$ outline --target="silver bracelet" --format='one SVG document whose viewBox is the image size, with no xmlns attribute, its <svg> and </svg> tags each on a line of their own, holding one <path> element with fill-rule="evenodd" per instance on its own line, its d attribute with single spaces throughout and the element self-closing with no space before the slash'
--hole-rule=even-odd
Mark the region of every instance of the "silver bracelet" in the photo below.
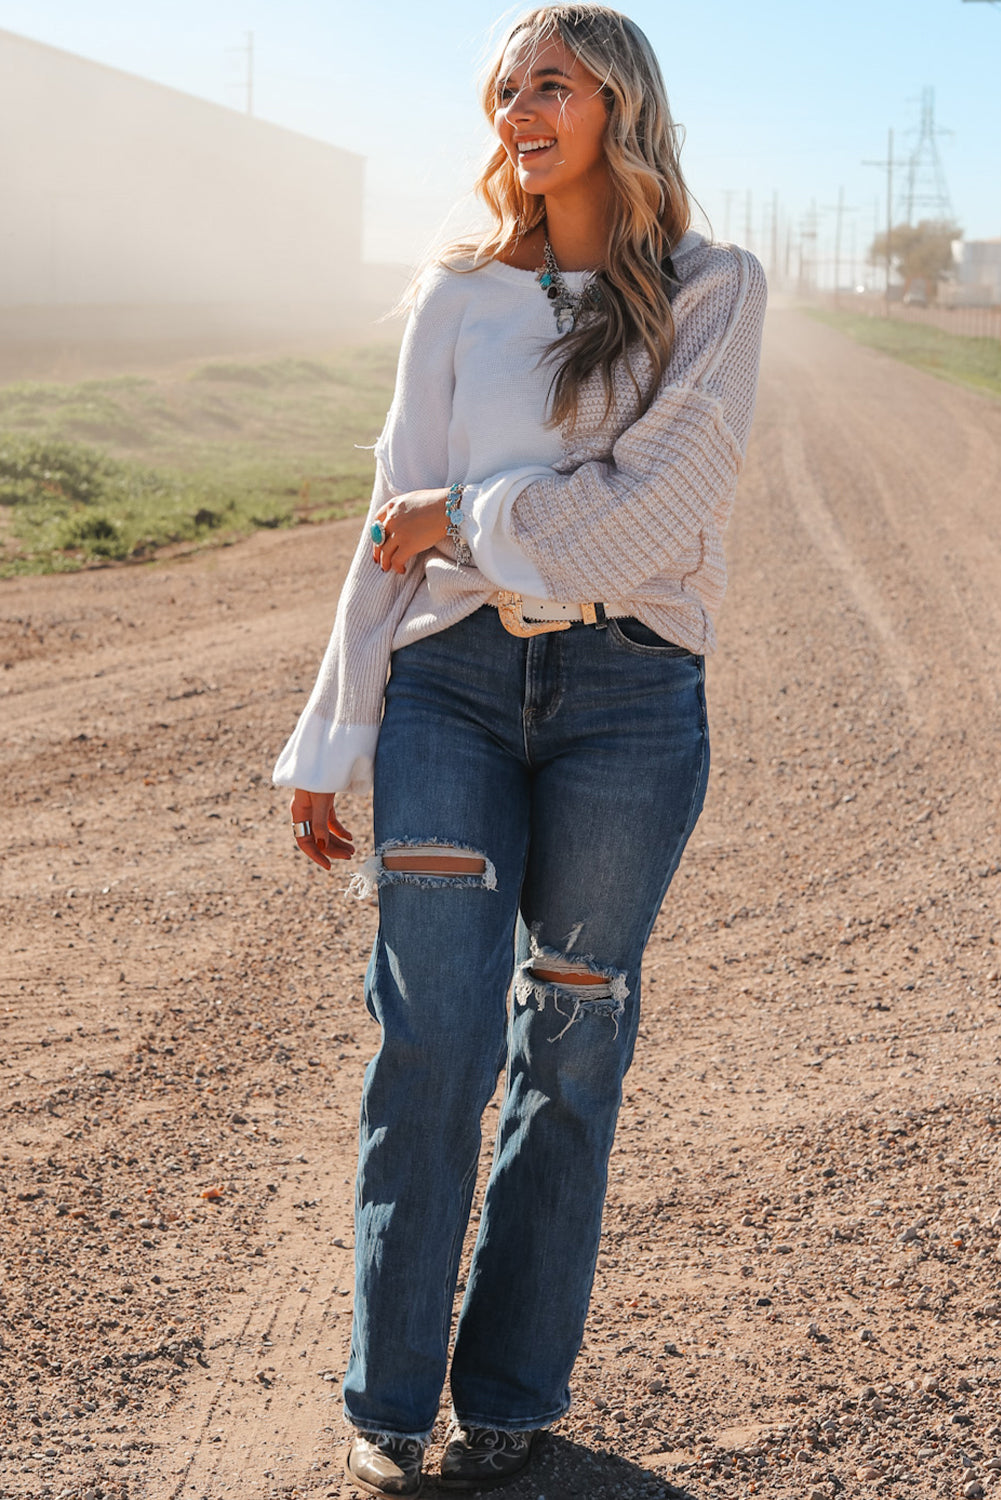
<svg viewBox="0 0 1001 1500">
<path fill-rule="evenodd" d="M 445 503 L 445 512 L 447 520 L 447 535 L 452 540 L 455 550 L 457 564 L 466 566 L 472 562 L 472 556 L 469 547 L 462 537 L 459 528 L 464 518 L 461 509 L 462 498 L 465 490 L 465 484 L 453 483 L 449 488 Z"/>
</svg>

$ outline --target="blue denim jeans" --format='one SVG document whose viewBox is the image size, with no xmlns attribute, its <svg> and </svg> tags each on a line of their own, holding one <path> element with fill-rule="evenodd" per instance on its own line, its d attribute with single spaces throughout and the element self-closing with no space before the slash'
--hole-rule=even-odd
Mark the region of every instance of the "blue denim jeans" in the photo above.
<svg viewBox="0 0 1001 1500">
<path fill-rule="evenodd" d="M 638 1025 L 641 958 L 662 900 L 701 809 L 709 767 L 703 660 L 630 620 L 518 639 L 505 632 L 495 610 L 485 606 L 466 620 L 394 654 L 376 763 L 374 805 L 380 923 L 366 979 L 366 1004 L 382 1028 L 382 1042 L 364 1077 L 356 1206 L 356 1282 L 352 1347 L 344 1388 L 346 1416 L 358 1429 L 418 1438 L 430 1433 L 446 1375 L 451 1314 L 478 1162 L 481 1118 L 503 1067 L 506 1078 L 495 1148 L 453 1352 L 450 1380 L 454 1410 L 464 1424 L 528 1431 L 554 1422 L 569 1406 L 569 1377 L 581 1343 L 598 1249 L 609 1153 Z M 387 869 L 380 856 L 430 844 L 483 856 L 482 874 L 430 875 Z M 602 977 L 594 986 L 538 979 L 534 968 L 559 972 L 567 963 Z"/>
</svg>

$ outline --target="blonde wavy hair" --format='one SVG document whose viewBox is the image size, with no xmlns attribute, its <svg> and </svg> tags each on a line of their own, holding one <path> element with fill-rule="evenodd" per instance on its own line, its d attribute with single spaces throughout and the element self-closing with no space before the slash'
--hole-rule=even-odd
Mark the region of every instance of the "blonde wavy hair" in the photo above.
<svg viewBox="0 0 1001 1500">
<path fill-rule="evenodd" d="M 679 133 L 672 119 L 660 66 L 649 42 L 638 26 L 620 12 L 599 4 L 551 4 L 531 10 L 512 25 L 482 79 L 481 101 L 488 119 L 493 122 L 502 59 L 514 39 L 537 45 L 558 38 L 579 63 L 599 79 L 607 110 L 605 149 L 614 201 L 604 268 L 597 277 L 603 294 L 598 306 L 569 334 L 554 341 L 547 354 L 559 362 L 551 386 L 549 421 L 552 426 L 575 423 L 582 384 L 596 370 L 604 383 L 607 416 L 613 402 L 612 368 L 623 359 L 645 410 L 670 359 L 675 329 L 669 301 L 669 256 L 692 222 L 689 196 L 681 170 Z M 494 222 L 480 240 L 451 246 L 439 257 L 444 263 L 472 268 L 500 257 L 545 220 L 545 199 L 522 191 L 515 168 L 502 145 L 495 146 L 475 186 Z M 641 389 L 629 358 L 631 349 L 645 349 L 652 370 Z"/>
</svg>

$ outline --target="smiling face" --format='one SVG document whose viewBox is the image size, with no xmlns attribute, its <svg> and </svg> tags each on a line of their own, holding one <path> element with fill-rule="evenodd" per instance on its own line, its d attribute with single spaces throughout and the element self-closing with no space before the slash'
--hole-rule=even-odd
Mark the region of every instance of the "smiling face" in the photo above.
<svg viewBox="0 0 1001 1500">
<path fill-rule="evenodd" d="M 585 68 L 559 38 L 540 38 L 516 34 L 506 50 L 498 73 L 494 125 L 502 144 L 516 170 L 524 193 L 550 197 L 582 194 L 604 195 L 609 181 L 604 143 L 608 113 L 600 79 Z"/>
</svg>

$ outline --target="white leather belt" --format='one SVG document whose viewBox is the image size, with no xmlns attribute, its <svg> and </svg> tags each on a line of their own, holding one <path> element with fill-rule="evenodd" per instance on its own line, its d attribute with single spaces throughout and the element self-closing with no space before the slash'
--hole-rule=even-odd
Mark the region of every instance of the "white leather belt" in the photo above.
<svg viewBox="0 0 1001 1500">
<path fill-rule="evenodd" d="M 572 623 L 579 622 L 602 628 L 607 618 L 628 616 L 632 612 L 628 607 L 612 603 L 552 601 L 499 589 L 491 601 L 498 609 L 502 624 L 514 636 L 528 636 L 569 628 Z"/>
</svg>

